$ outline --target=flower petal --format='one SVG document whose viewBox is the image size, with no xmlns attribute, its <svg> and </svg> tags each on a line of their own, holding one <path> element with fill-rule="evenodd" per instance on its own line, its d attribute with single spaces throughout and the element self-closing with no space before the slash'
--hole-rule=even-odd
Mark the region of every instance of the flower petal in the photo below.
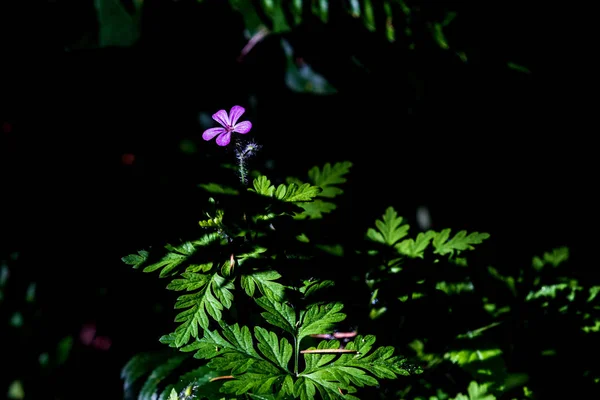
<svg viewBox="0 0 600 400">
<path fill-rule="evenodd" d="M 231 133 L 226 131 L 227 132 L 223 133 L 217 137 L 216 141 L 217 145 L 222 146 L 227 146 L 230 142 L 231 137 Z"/>
<path fill-rule="evenodd" d="M 248 121 L 242 121 L 234 126 L 233 131 L 241 134 L 245 134 L 249 132 L 250 131 L 252 127 L 252 123 Z"/>
<path fill-rule="evenodd" d="M 216 136 L 223 133 L 227 132 L 226 129 L 219 127 L 215 127 L 217 128 L 212 128 L 205 130 L 203 134 L 202 133 L 202 138 L 207 141 L 211 140 L 212 139 Z"/>
<path fill-rule="evenodd" d="M 229 121 L 232 127 L 236 124 L 238 120 L 245 111 L 246 110 L 242 107 L 237 105 L 231 108 L 229 116 Z"/>
<path fill-rule="evenodd" d="M 220 110 L 218 111 L 212 115 L 212 118 L 223 126 L 225 127 L 229 125 L 230 124 L 230 120 L 225 110 Z"/>
</svg>

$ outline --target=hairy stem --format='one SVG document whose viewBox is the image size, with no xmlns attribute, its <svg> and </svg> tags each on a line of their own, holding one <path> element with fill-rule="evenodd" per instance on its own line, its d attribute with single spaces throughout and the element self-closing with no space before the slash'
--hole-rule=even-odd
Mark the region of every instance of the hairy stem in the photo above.
<svg viewBox="0 0 600 400">
<path fill-rule="evenodd" d="M 299 339 L 295 334 L 294 339 L 294 375 L 297 377 L 299 373 L 298 371 L 299 367 L 299 363 L 300 345 L 300 341 Z"/>
<path fill-rule="evenodd" d="M 247 185 L 247 179 L 248 173 L 246 165 L 247 159 L 259 150 L 260 146 L 251 141 L 246 144 L 236 143 L 237 148 L 236 153 L 236 157 L 238 161 L 239 171 L 241 183 L 244 185 Z"/>
</svg>

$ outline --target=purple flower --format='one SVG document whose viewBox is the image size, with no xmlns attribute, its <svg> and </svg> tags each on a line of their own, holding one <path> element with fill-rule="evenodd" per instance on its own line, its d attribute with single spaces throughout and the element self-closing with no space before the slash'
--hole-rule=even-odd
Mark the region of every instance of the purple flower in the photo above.
<svg viewBox="0 0 600 400">
<path fill-rule="evenodd" d="M 217 136 L 216 143 L 220 146 L 227 146 L 230 142 L 232 132 L 243 134 L 247 133 L 251 130 L 252 126 L 251 122 L 245 121 L 237 122 L 245 110 L 243 107 L 235 105 L 231 109 L 229 115 L 227 114 L 226 110 L 220 110 L 213 114 L 212 118 L 223 126 L 222 127 L 212 128 L 205 130 L 202 136 L 204 140 L 208 141 Z"/>
</svg>

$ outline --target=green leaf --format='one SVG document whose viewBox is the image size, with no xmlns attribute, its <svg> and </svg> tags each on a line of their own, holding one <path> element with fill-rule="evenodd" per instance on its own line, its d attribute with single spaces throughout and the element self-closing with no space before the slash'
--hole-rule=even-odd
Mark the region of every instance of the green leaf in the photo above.
<svg viewBox="0 0 600 400">
<path fill-rule="evenodd" d="M 480 385 L 475 381 L 471 381 L 468 388 L 468 396 L 464 395 L 460 392 L 457 396 L 449 400 L 496 400 L 495 396 L 487 393 L 488 388 L 489 384 L 484 384 Z"/>
<path fill-rule="evenodd" d="M 179 400 L 179 398 L 177 392 L 176 393 L 175 389 L 171 389 L 171 391 L 169 395 L 168 400 Z"/>
<path fill-rule="evenodd" d="M 262 308 L 266 310 L 266 312 L 261 313 L 261 316 L 269 323 L 280 328 L 289 333 L 295 336 L 296 332 L 296 314 L 293 308 L 286 303 L 271 300 L 266 296 L 264 296 L 254 300 Z"/>
<path fill-rule="evenodd" d="M 188 259 L 188 257 L 194 253 L 196 249 L 191 242 L 185 242 L 181 246 L 177 247 L 169 245 L 165 246 L 170 252 L 165 255 L 160 261 L 152 264 L 145 267 L 143 271 L 148 273 L 161 269 L 159 276 L 164 277 L 166 276 L 177 267 Z"/>
<path fill-rule="evenodd" d="M 348 173 L 352 165 L 351 162 L 346 161 L 337 163 L 332 166 L 328 162 L 321 170 L 315 165 L 308 173 L 310 183 L 321 188 L 321 191 L 317 197 L 333 198 L 343 193 L 343 190 L 336 186 L 347 182 L 344 176 Z M 321 219 L 325 213 L 329 213 L 336 209 L 336 204 L 318 199 L 311 202 L 301 203 L 297 205 L 305 210 L 294 217 L 297 219 Z M 300 184 L 301 182 L 292 178 L 287 178 L 288 183 L 294 182 Z"/>
<path fill-rule="evenodd" d="M 288 185 L 280 184 L 277 188 L 275 192 L 275 197 L 279 200 L 290 202 L 304 202 L 311 201 L 320 193 L 321 189 L 317 186 L 313 186 L 307 183 L 300 185 L 293 183 Z"/>
<path fill-rule="evenodd" d="M 337 302 L 323 305 L 315 304 L 309 306 L 306 311 L 302 311 L 300 314 L 300 322 L 298 332 L 298 339 L 300 342 L 303 338 L 312 334 L 317 334 L 330 331 L 335 325 L 337 323 L 345 319 L 346 315 L 340 312 L 344 306 L 341 303 Z"/>
<path fill-rule="evenodd" d="M 279 200 L 287 202 L 304 202 L 311 201 L 318 195 L 321 190 L 319 187 L 313 186 L 307 183 L 299 185 L 295 183 L 290 183 L 289 185 L 281 184 L 276 188 L 271 183 L 265 176 L 261 176 L 253 180 L 253 188 L 247 189 L 263 196 L 274 197 Z"/>
<path fill-rule="evenodd" d="M 326 163 L 321 170 L 316 166 L 311 169 L 308 174 L 311 183 L 323 189 L 319 195 L 320 197 L 333 198 L 343 193 L 343 190 L 336 186 L 346 182 L 344 175 L 348 174 L 352 165 L 352 163 L 348 161 L 343 162 L 339 162 L 331 166 L 331 163 Z"/>
<path fill-rule="evenodd" d="M 588 296 L 587 302 L 592 302 L 596 297 L 597 299 L 599 292 L 600 294 L 600 286 L 593 286 L 589 288 L 589 298 Z"/>
<path fill-rule="evenodd" d="M 185 351 L 196 350 L 194 357 L 200 359 L 215 360 L 208 365 L 215 370 L 224 371 L 230 371 L 234 374 L 241 374 L 247 371 L 250 366 L 255 362 L 263 361 L 262 357 L 254 350 L 252 336 L 247 326 L 240 327 L 238 324 L 230 325 L 220 322 L 222 334 L 216 330 L 212 331 L 208 329 L 204 330 L 204 336 L 189 346 Z"/>
<path fill-rule="evenodd" d="M 265 176 L 260 176 L 253 180 L 253 188 L 247 189 L 256 193 L 263 196 L 272 197 L 275 192 L 275 186 L 271 185 L 271 181 Z"/>
<path fill-rule="evenodd" d="M 220 321 L 222 317 L 221 311 L 225 308 L 230 308 L 233 297 L 231 290 L 234 289 L 233 283 L 215 273 L 205 282 L 193 275 L 195 279 L 187 281 L 189 283 L 177 283 L 176 287 L 193 287 L 192 285 L 202 285 L 197 293 L 183 295 L 178 298 L 174 309 L 188 308 L 188 310 L 181 312 L 176 316 L 175 321 L 182 324 L 176 328 L 174 333 L 175 337 L 175 346 L 180 347 L 189 342 L 190 338 L 198 338 L 199 333 L 198 328 L 208 329 L 210 315 L 216 321 Z"/>
<path fill-rule="evenodd" d="M 396 250 L 400 253 L 411 258 L 423 258 L 425 250 L 435 235 L 435 231 L 428 231 L 426 232 L 422 232 L 418 234 L 416 240 L 414 240 L 411 238 L 406 239 L 395 245 Z"/>
<path fill-rule="evenodd" d="M 56 347 L 56 365 L 60 365 L 64 364 L 67 360 L 71 352 L 73 345 L 74 340 L 72 336 L 67 336 L 60 340 Z"/>
<path fill-rule="evenodd" d="M 161 278 L 172 274 L 177 267 L 188 261 L 191 256 L 201 247 L 206 247 L 219 242 L 224 239 L 216 232 L 212 232 L 204 235 L 199 239 L 192 242 L 185 242 L 179 246 L 166 245 L 165 248 L 169 252 L 158 261 L 146 266 L 143 271 L 149 273 L 160 269 L 161 271 L 159 275 Z M 141 250 L 137 254 L 133 254 L 123 257 L 122 261 L 127 264 L 132 266 L 137 269 L 149 260 L 149 252 Z"/>
<path fill-rule="evenodd" d="M 452 362 L 461 366 L 464 366 L 471 363 L 476 362 L 484 361 L 491 358 L 500 356 L 502 353 L 501 349 L 496 348 L 492 349 L 477 350 L 470 349 L 450 351 L 445 353 L 444 357 Z"/>
<path fill-rule="evenodd" d="M 370 353 L 376 338 L 371 335 L 363 336 L 359 335 L 345 346 L 345 350 L 353 350 L 357 353 L 345 353 L 339 356 L 333 351 L 339 349 L 340 345 L 339 341 L 320 341 L 316 350 L 332 350 L 333 353 L 304 353 L 306 369 L 300 375 L 294 386 L 294 395 L 303 399 L 313 398 L 318 390 L 321 397 L 325 399 L 341 398 L 340 390 L 344 393 L 355 393 L 358 387 L 379 385 L 377 378 L 384 379 L 395 379 L 399 375 L 406 376 L 410 374 L 404 367 L 404 361 L 401 357 L 393 356 L 394 348 L 390 346 L 380 347 Z M 356 398 L 347 395 L 343 398 Z M 307 350 L 315 350 L 314 346 Z"/>
<path fill-rule="evenodd" d="M 469 281 L 467 282 L 454 282 L 438 281 L 435 286 L 435 289 L 443 292 L 448 295 L 453 295 L 462 293 L 467 292 L 474 292 L 474 287 L 473 283 Z"/>
<path fill-rule="evenodd" d="M 136 269 L 140 267 L 147 259 L 149 254 L 147 251 L 141 250 L 137 254 L 133 254 L 123 257 L 122 260 L 125 264 L 131 265 Z"/>
<path fill-rule="evenodd" d="M 146 352 L 137 354 L 128 361 L 121 371 L 121 377 L 124 381 L 124 390 L 129 391 L 138 380 L 145 375 L 149 374 L 152 370 L 161 365 L 171 357 L 173 356 L 172 351 L 159 351 L 157 352 Z"/>
<path fill-rule="evenodd" d="M 163 392 L 161 396 L 164 399 L 170 399 L 169 397 L 174 390 L 176 394 L 180 392 L 181 396 L 176 398 L 179 400 L 195 399 L 207 398 L 212 399 L 216 398 L 221 400 L 222 396 L 219 392 L 221 384 L 217 382 L 211 382 L 211 379 L 220 376 L 219 372 L 205 365 L 199 367 L 185 373 L 179 377 L 176 384 L 170 385 Z"/>
<path fill-rule="evenodd" d="M 304 210 L 302 213 L 297 214 L 294 218 L 299 220 L 308 218 L 309 219 L 319 219 L 323 218 L 323 214 L 330 213 L 338 207 L 333 203 L 324 201 L 316 198 L 313 202 L 307 202 L 299 203 L 298 206 Z"/>
<path fill-rule="evenodd" d="M 276 365 L 284 371 L 290 373 L 288 366 L 290 360 L 293 352 L 291 344 L 284 338 L 281 338 L 278 343 L 278 336 L 273 332 L 267 331 L 266 329 L 259 327 L 255 327 L 254 334 L 258 341 L 258 348 L 267 359 L 276 363 Z"/>
<path fill-rule="evenodd" d="M 390 246 L 394 246 L 398 241 L 406 235 L 409 229 L 409 224 L 402 224 L 403 218 L 398 216 L 396 211 L 392 207 L 388 207 L 383 217 L 383 220 L 376 220 L 376 224 L 377 230 L 370 228 L 368 229 L 367 236 L 370 240 Z"/>
<path fill-rule="evenodd" d="M 255 271 L 242 275 L 241 280 L 241 285 L 248 295 L 253 298 L 255 291 L 257 287 L 261 294 L 265 296 L 274 302 L 282 301 L 285 287 L 281 284 L 275 281 L 281 277 L 279 273 L 273 270 L 268 270 L 266 271 Z"/>
<path fill-rule="evenodd" d="M 451 362 L 460 366 L 466 371 L 470 373 L 474 379 L 484 379 L 495 382 L 499 385 L 503 385 L 507 377 L 507 370 L 506 365 L 502 356 L 503 352 L 498 348 L 490 347 L 482 337 L 475 336 L 475 339 L 465 339 L 457 341 L 460 348 L 446 352 L 443 357 Z"/>
<path fill-rule="evenodd" d="M 186 354 L 175 354 L 164 363 L 154 368 L 140 390 L 138 400 L 154 400 L 157 396 L 157 391 L 160 383 L 166 378 L 187 359 L 190 357 Z"/>
<path fill-rule="evenodd" d="M 569 259 L 569 247 L 560 247 L 554 249 L 550 252 L 547 252 L 543 254 L 542 258 L 538 257 L 537 256 L 533 258 L 532 263 L 533 268 L 539 271 L 548 264 L 556 268 L 557 267 Z"/>
<path fill-rule="evenodd" d="M 253 3 L 246 0 L 228 0 L 233 9 L 239 12 L 243 18 L 246 29 L 253 35 L 257 33 L 263 25 L 263 24 L 255 8 L 252 4 Z"/>
<path fill-rule="evenodd" d="M 450 254 L 452 256 L 455 252 L 460 253 L 461 251 L 474 249 L 473 245 L 482 243 L 484 240 L 489 238 L 489 234 L 474 232 L 468 235 L 464 230 L 458 232 L 452 239 L 448 240 L 450 235 L 451 229 L 444 229 L 433 238 L 433 245 L 435 249 L 434 253 L 442 255 Z"/>
<path fill-rule="evenodd" d="M 217 209 L 214 217 L 211 217 L 207 212 L 206 215 L 210 218 L 208 219 L 199 221 L 199 225 L 204 228 L 221 228 L 222 226 L 222 222 L 224 214 L 223 210 Z"/>
<path fill-rule="evenodd" d="M 8 399 L 13 400 L 18 400 L 25 399 L 25 393 L 22 382 L 19 380 L 15 380 L 13 381 L 12 381 L 8 388 L 7 397 Z"/>
<path fill-rule="evenodd" d="M 190 272 L 185 272 L 180 275 L 184 278 L 182 279 L 176 279 L 172 280 L 167 287 L 167 289 L 176 291 L 180 291 L 184 290 L 189 291 L 193 291 L 198 290 L 204 287 L 211 280 L 209 275 Z M 212 262 L 210 265 L 212 266 Z"/>
<path fill-rule="evenodd" d="M 134 0 L 133 2 L 136 7 L 136 12 L 131 16 L 119 0 L 95 0 L 94 2 L 99 24 L 99 47 L 109 47 L 113 46 L 126 47 L 134 45 L 138 40 L 140 36 L 140 30 L 141 0 Z"/>
<path fill-rule="evenodd" d="M 334 286 L 335 282 L 331 280 L 308 280 L 303 282 L 303 286 L 299 288 L 299 291 L 304 294 L 305 298 L 316 292 Z"/>
<path fill-rule="evenodd" d="M 237 255 L 236 258 L 238 259 L 238 263 L 240 266 L 245 264 L 246 261 L 249 261 L 255 259 L 260 259 L 267 250 L 267 248 L 259 246 L 254 246 L 250 251 Z"/>
<path fill-rule="evenodd" d="M 271 394 L 278 386 L 282 386 L 289 374 L 288 365 L 292 355 L 292 345 L 284 338 L 279 339 L 276 334 L 260 327 L 256 327 L 254 331 L 260 353 L 255 350 L 252 336 L 248 327 L 239 327 L 238 324 L 228 325 L 221 323 L 222 334 L 216 331 L 204 330 L 204 337 L 191 346 L 198 351 L 193 357 L 210 360 L 207 366 L 220 371 L 226 371 L 236 378 L 232 381 L 224 382 L 222 391 L 226 393 L 234 393 L 239 395 L 249 392 L 256 394 Z"/>
<path fill-rule="evenodd" d="M 573 282 L 569 284 L 565 283 L 554 284 L 550 285 L 544 285 L 539 289 L 535 291 L 530 291 L 526 297 L 524 301 L 529 301 L 542 298 L 556 298 L 560 292 L 570 290 L 570 292 L 567 298 L 569 301 L 573 301 L 577 292 L 584 289 Z"/>
</svg>

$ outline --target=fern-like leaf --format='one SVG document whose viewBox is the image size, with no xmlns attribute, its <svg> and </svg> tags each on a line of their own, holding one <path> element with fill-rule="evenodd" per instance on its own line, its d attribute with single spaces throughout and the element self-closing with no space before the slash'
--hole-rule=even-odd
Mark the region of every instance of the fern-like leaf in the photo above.
<svg viewBox="0 0 600 400">
<path fill-rule="evenodd" d="M 126 264 L 133 266 L 134 269 L 138 269 L 143 263 L 145 263 L 149 255 L 148 251 L 143 250 L 139 250 L 137 254 L 133 254 L 126 256 L 122 258 L 122 261 Z"/>
<path fill-rule="evenodd" d="M 307 280 L 303 282 L 303 286 L 298 290 L 305 295 L 303 296 L 307 297 L 318 291 L 335 286 L 335 282 L 331 280 Z"/>
<path fill-rule="evenodd" d="M 433 238 L 434 254 L 447 255 L 453 256 L 455 251 L 457 254 L 465 250 L 470 250 L 474 249 L 473 245 L 482 243 L 485 240 L 489 238 L 489 233 L 484 233 L 474 232 L 468 235 L 466 231 L 463 230 L 458 232 L 452 239 L 449 240 L 451 229 L 444 229 Z"/>
<path fill-rule="evenodd" d="M 383 220 L 376 220 L 376 225 L 377 229 L 369 228 L 367 232 L 367 237 L 371 240 L 389 246 L 393 246 L 401 239 L 406 236 L 409 229 L 409 224 L 403 224 L 403 220 L 392 207 L 388 207 L 382 219 Z"/>
<path fill-rule="evenodd" d="M 295 335 L 296 333 L 297 318 L 295 310 L 291 306 L 284 302 L 280 302 L 274 301 L 266 296 L 264 296 L 254 300 L 258 305 L 266 311 L 261 313 L 261 315 L 267 322 L 282 329 L 290 334 Z"/>
<path fill-rule="evenodd" d="M 219 392 L 221 385 L 210 380 L 219 376 L 219 372 L 205 365 L 204 365 L 189 371 L 178 377 L 177 382 L 166 387 L 159 400 L 169 400 L 173 392 L 175 392 L 177 400 L 188 400 L 205 398 L 214 399 L 221 399 L 223 396 Z"/>
<path fill-rule="evenodd" d="M 483 384 L 479 385 L 476 381 L 471 381 L 467 390 L 468 395 L 461 394 L 460 392 L 457 396 L 449 400 L 496 400 L 496 397 L 494 395 L 487 393 L 488 388 L 489 384 Z"/>
<path fill-rule="evenodd" d="M 154 369 L 161 365 L 174 355 L 171 351 L 166 352 L 164 351 L 157 352 L 146 352 L 137 354 L 130 359 L 123 368 L 121 372 L 121 377 L 124 381 L 124 391 L 127 392 L 131 390 L 134 384 L 145 375 L 149 374 Z"/>
<path fill-rule="evenodd" d="M 390 346 L 377 348 L 369 354 L 375 342 L 375 337 L 371 335 L 363 336 L 359 335 L 345 346 L 345 350 L 356 352 L 354 353 L 345 353 L 339 356 L 334 352 L 340 348 L 339 341 L 321 341 L 316 348 L 311 348 L 304 355 L 306 367 L 304 371 L 300 374 L 294 386 L 294 395 L 304 400 L 314 399 L 317 391 L 322 399 L 358 399 L 350 394 L 356 392 L 358 387 L 378 385 L 378 379 L 394 379 L 400 375 L 406 376 L 410 374 L 404 366 L 404 361 L 401 357 L 393 356 L 394 348 Z M 317 350 L 324 351 L 324 354 L 310 353 L 311 350 Z"/>
<path fill-rule="evenodd" d="M 273 197 L 275 190 L 275 186 L 271 185 L 271 181 L 265 176 L 263 175 L 253 180 L 253 188 L 247 189 L 261 195 L 269 197 Z"/>
<path fill-rule="evenodd" d="M 409 238 L 402 241 L 395 246 L 396 250 L 401 254 L 411 258 L 423 258 L 425 249 L 427 248 L 431 241 L 435 236 L 435 231 L 428 231 L 426 232 L 422 232 L 417 235 L 416 239 Z"/>
<path fill-rule="evenodd" d="M 199 334 L 198 328 L 208 329 L 209 323 L 209 316 L 216 321 L 220 321 L 222 317 L 221 311 L 225 308 L 230 308 L 232 303 L 233 295 L 231 291 L 234 287 L 232 282 L 228 281 L 216 273 L 210 276 L 192 273 L 183 273 L 183 279 L 174 280 L 169 287 L 174 290 L 180 290 L 193 288 L 199 290 L 195 293 L 183 295 L 178 298 L 174 309 L 188 308 L 176 316 L 175 321 L 181 323 L 176 329 L 174 333 L 174 347 L 180 347 L 189 342 L 190 338 L 198 338 Z"/>
<path fill-rule="evenodd" d="M 291 183 L 287 185 L 281 184 L 276 188 L 275 186 L 271 184 L 270 180 L 264 176 L 261 176 L 253 180 L 253 188 L 249 188 L 248 190 L 267 197 L 272 197 L 285 202 L 306 202 L 311 201 L 319 194 L 321 190 L 319 187 L 311 185 L 307 183 L 299 185 L 295 183 Z"/>
<path fill-rule="evenodd" d="M 347 181 L 345 175 L 349 173 L 352 163 L 347 161 L 343 162 L 338 162 L 332 166 L 330 163 L 326 163 L 321 170 L 315 166 L 308 172 L 309 179 L 312 184 L 320 187 L 322 191 L 319 195 L 320 197 L 333 198 L 343 193 L 343 190 L 336 186 L 344 183 Z"/>
<path fill-rule="evenodd" d="M 148 273 L 160 270 L 159 276 L 162 278 L 173 274 L 177 268 L 187 262 L 191 256 L 196 252 L 198 247 L 207 247 L 222 240 L 221 236 L 216 232 L 212 232 L 204 235 L 198 240 L 191 242 L 185 242 L 179 246 L 166 245 L 165 248 L 169 252 L 158 261 L 145 266 L 143 271 Z M 149 252 L 141 250 L 137 254 L 133 254 L 123 257 L 122 261 L 126 264 L 130 265 L 137 269 L 141 267 L 149 261 Z"/>
<path fill-rule="evenodd" d="M 344 306 L 341 303 L 337 302 L 323 305 L 317 304 L 310 305 L 307 310 L 300 313 L 300 321 L 298 331 L 298 340 L 300 341 L 305 337 L 313 334 L 317 334 L 330 331 L 338 322 L 342 321 L 346 318 L 345 314 L 340 312 Z"/>
<path fill-rule="evenodd" d="M 173 356 L 164 363 L 155 368 L 150 374 L 141 389 L 137 400 L 152 400 L 156 399 L 159 384 L 165 379 L 189 357 L 187 354 L 181 354 L 181 353 Z"/>
<path fill-rule="evenodd" d="M 328 202 L 318 199 L 311 202 L 304 202 L 297 205 L 305 211 L 296 215 L 295 218 L 299 220 L 308 218 L 309 219 L 319 219 L 323 218 L 323 214 L 330 213 L 338 207 L 334 203 Z"/>
<path fill-rule="evenodd" d="M 256 394 L 265 394 L 278 393 L 277 388 L 283 386 L 284 381 L 290 374 L 288 366 L 292 356 L 292 345 L 284 338 L 279 339 L 276 334 L 260 327 L 254 327 L 254 335 L 258 352 L 254 346 L 254 340 L 249 328 L 245 326 L 241 328 L 238 324 L 228 325 L 221 323 L 221 332 L 205 330 L 204 337 L 184 349 L 186 351 L 196 351 L 194 358 L 210 360 L 208 366 L 216 370 L 229 372 L 235 379 L 224 383 L 222 391 L 226 393 L 243 394 L 249 392 Z"/>
<path fill-rule="evenodd" d="M 336 186 L 346 182 L 345 174 L 348 174 L 353 163 L 346 161 L 337 163 L 332 166 L 330 163 L 326 163 L 321 170 L 316 165 L 308 172 L 309 182 L 322 190 L 318 195 L 318 197 L 331 199 L 339 195 L 343 194 L 343 190 Z M 338 207 L 333 203 L 318 198 L 311 202 L 301 203 L 297 205 L 305 210 L 294 217 L 297 219 L 317 219 L 322 218 L 324 213 L 330 213 Z M 300 183 L 300 181 L 289 177 L 286 181 Z"/>
<path fill-rule="evenodd" d="M 281 277 L 279 273 L 273 270 L 267 270 L 265 271 L 257 271 L 246 273 L 242 275 L 240 283 L 242 287 L 250 297 L 254 296 L 256 287 L 260 292 L 260 293 L 275 302 L 283 300 L 285 286 L 275 281 Z"/>
<path fill-rule="evenodd" d="M 278 186 L 275 192 L 275 197 L 279 200 L 290 202 L 306 202 L 311 201 L 320 193 L 321 189 L 317 186 L 313 186 L 307 183 L 300 185 L 294 184 L 296 183 L 292 183 L 287 185 L 281 184 Z"/>
<path fill-rule="evenodd" d="M 533 268 L 539 271 L 546 265 L 550 265 L 554 267 L 557 267 L 569 259 L 569 247 L 560 247 L 554 249 L 550 252 L 544 253 L 542 257 L 535 256 L 532 261 Z"/>
</svg>

